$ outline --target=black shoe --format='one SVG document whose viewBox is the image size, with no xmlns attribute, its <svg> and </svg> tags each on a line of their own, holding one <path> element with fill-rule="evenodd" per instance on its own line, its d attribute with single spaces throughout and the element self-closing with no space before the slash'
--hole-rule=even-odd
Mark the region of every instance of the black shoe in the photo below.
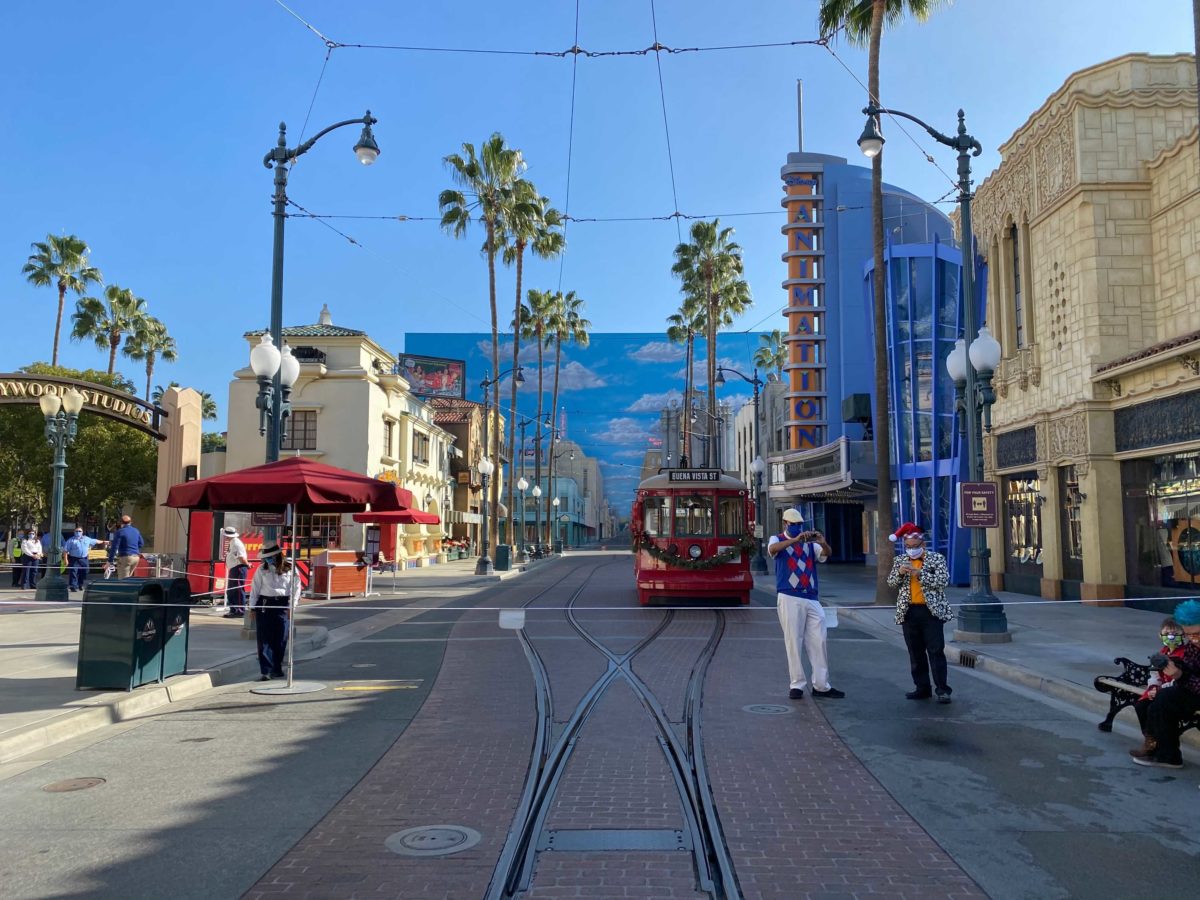
<svg viewBox="0 0 1200 900">
<path fill-rule="evenodd" d="M 267 674 L 262 674 L 258 680 L 261 682 L 263 682 L 271 680 L 271 676 Z"/>
<path fill-rule="evenodd" d="M 906 699 L 915 700 L 922 700 L 932 698 L 932 693 L 928 690 L 922 690 L 918 689 L 906 693 L 905 695 Z"/>
<path fill-rule="evenodd" d="M 951 692 L 948 690 L 939 690 L 936 692 L 937 698 L 937 702 L 940 704 L 947 704 L 951 703 Z"/>
<path fill-rule="evenodd" d="M 1173 769 L 1179 769 L 1183 768 L 1182 762 L 1167 762 L 1152 758 L 1147 758 L 1134 756 L 1131 761 L 1141 766 L 1154 767 L 1159 767 Z"/>
<path fill-rule="evenodd" d="M 221 617 L 226 618 L 242 618 L 244 614 L 233 612 L 228 612 Z"/>
<path fill-rule="evenodd" d="M 793 688 L 789 690 L 788 698 L 795 700 L 801 699 L 804 697 L 804 693 L 803 689 Z"/>
<path fill-rule="evenodd" d="M 827 699 L 840 699 L 845 697 L 845 693 L 831 687 L 825 691 L 812 690 L 813 697 Z"/>
<path fill-rule="evenodd" d="M 272 679 L 280 679 L 286 677 L 285 672 L 272 672 L 269 677 Z"/>
</svg>

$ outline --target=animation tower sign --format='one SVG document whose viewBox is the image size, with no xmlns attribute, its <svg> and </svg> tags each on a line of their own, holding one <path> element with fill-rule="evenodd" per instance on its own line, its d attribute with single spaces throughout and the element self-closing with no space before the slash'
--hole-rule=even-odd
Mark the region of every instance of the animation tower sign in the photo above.
<svg viewBox="0 0 1200 900">
<path fill-rule="evenodd" d="M 783 256 L 789 270 L 783 285 L 789 296 L 785 314 L 788 320 L 787 357 L 788 391 L 785 395 L 788 407 L 788 449 L 815 449 L 825 443 L 827 421 L 826 414 L 825 342 L 824 315 L 825 311 L 823 166 L 819 163 L 800 163 L 786 165 L 782 172 L 785 195 L 782 201 L 788 216 L 783 232 L 787 240 L 787 249 Z"/>
</svg>

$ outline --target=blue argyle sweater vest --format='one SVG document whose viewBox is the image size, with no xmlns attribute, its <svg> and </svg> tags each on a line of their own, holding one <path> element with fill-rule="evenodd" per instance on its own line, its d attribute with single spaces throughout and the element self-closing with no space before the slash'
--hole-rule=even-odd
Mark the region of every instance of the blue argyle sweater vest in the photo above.
<svg viewBox="0 0 1200 900">
<path fill-rule="evenodd" d="M 777 552 L 774 558 L 777 589 L 778 593 L 814 600 L 818 600 L 818 579 L 816 567 L 817 561 L 812 542 L 795 544 Z M 779 540 L 789 540 L 787 533 L 776 535 Z"/>
</svg>

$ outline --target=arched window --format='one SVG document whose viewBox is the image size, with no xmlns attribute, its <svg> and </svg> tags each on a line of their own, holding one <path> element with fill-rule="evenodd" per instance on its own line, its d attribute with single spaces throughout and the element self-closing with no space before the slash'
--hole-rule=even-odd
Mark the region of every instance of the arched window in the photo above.
<svg viewBox="0 0 1200 900">
<path fill-rule="evenodd" d="M 1011 275 L 1014 327 L 1015 348 L 1019 349 L 1024 348 L 1026 341 L 1024 314 L 1024 301 L 1022 288 L 1019 231 L 1018 227 L 1015 223 L 1010 227 L 1009 234 L 1011 249 Z"/>
</svg>

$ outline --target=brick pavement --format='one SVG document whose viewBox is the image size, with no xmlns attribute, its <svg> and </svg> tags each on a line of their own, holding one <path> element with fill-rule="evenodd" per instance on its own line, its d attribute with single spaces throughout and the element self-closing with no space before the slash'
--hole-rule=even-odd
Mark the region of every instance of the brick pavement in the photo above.
<svg viewBox="0 0 1200 900">
<path fill-rule="evenodd" d="M 675 900 L 679 898 L 700 898 L 709 896 L 697 890 L 691 854 L 683 852 L 634 852 L 572 853 L 555 852 L 541 854 L 534 882 L 524 897 L 530 900 L 626 900 L 630 898 L 653 898 L 657 900 Z"/>
</svg>

